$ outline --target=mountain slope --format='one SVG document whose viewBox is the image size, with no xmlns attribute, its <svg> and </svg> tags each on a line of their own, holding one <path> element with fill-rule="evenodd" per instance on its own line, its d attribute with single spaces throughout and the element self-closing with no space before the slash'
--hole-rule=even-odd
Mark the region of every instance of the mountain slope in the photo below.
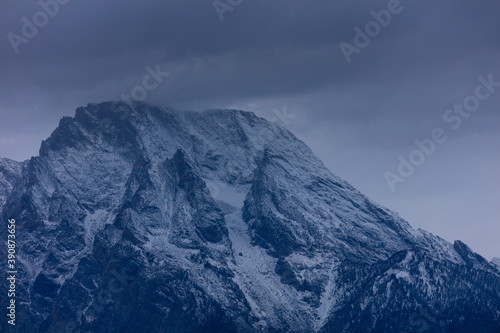
<svg viewBox="0 0 500 333">
<path fill-rule="evenodd" d="M 493 264 L 497 266 L 497 268 L 499 268 L 500 270 L 500 258 L 493 258 L 492 263 Z"/>
<path fill-rule="evenodd" d="M 4 158 L 0 158 L 0 209 L 2 209 L 16 182 L 20 180 L 22 173 L 23 163 L 18 162 L 8 159 Z"/>
<path fill-rule="evenodd" d="M 500 326 L 500 272 L 461 242 L 451 244 L 425 231 L 415 230 L 396 214 L 372 202 L 347 183 L 330 173 L 308 147 L 285 129 L 247 112 L 232 110 L 212 110 L 201 113 L 183 112 L 143 104 L 103 103 L 78 109 L 74 118 L 65 117 L 50 137 L 42 143 L 39 156 L 22 165 L 13 165 L 9 181 L 2 182 L 4 196 L 3 219 L 14 217 L 18 221 L 19 327 L 28 331 L 157 332 L 306 332 L 469 331 L 472 326 L 483 332 L 496 332 Z"/>
</svg>

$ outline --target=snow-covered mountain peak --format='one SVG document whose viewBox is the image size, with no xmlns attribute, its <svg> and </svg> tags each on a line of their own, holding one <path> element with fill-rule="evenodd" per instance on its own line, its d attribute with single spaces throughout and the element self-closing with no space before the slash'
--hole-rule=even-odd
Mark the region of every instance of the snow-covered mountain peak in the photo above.
<svg viewBox="0 0 500 333">
<path fill-rule="evenodd" d="M 162 332 L 170 329 L 176 332 L 299 332 L 380 331 L 446 327 L 456 331 L 453 325 L 474 324 L 480 317 L 483 327 L 494 327 L 500 321 L 500 272 L 461 242 L 450 243 L 425 231 L 414 229 L 397 214 L 371 201 L 350 185 L 330 172 L 305 144 L 284 128 L 248 112 L 233 110 L 210 110 L 203 112 L 183 112 L 142 103 L 107 102 L 78 108 L 75 117 L 65 117 L 49 138 L 42 143 L 39 156 L 21 164 L 0 159 L 0 197 L 3 217 L 15 217 L 19 227 L 20 257 L 20 303 L 25 304 L 26 331 L 57 330 L 61 322 L 69 322 L 85 331 L 102 332 L 108 331 Z M 138 313 L 127 304 L 140 304 L 144 311 Z M 467 314 L 470 307 L 474 308 L 475 316 Z"/>
</svg>

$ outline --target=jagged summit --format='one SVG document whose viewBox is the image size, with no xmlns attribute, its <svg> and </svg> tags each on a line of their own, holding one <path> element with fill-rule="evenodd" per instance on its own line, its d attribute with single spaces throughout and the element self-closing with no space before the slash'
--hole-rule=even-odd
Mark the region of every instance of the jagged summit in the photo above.
<svg viewBox="0 0 500 333">
<path fill-rule="evenodd" d="M 481 323 L 484 332 L 493 332 L 500 323 L 500 272 L 461 242 L 450 243 L 425 231 L 414 229 L 397 214 L 371 201 L 346 182 L 331 173 L 306 145 L 284 128 L 247 112 L 235 110 L 211 110 L 203 112 L 183 112 L 142 103 L 107 103 L 78 108 L 75 117 L 65 117 L 49 138 L 42 143 L 39 156 L 21 164 L 12 163 L 0 180 L 0 200 L 3 218 L 15 217 L 19 226 L 20 289 L 19 302 L 22 306 L 22 324 L 26 330 L 57 331 L 66 323 L 91 332 L 309 332 L 375 331 L 394 332 L 426 330 L 465 331 Z"/>
</svg>

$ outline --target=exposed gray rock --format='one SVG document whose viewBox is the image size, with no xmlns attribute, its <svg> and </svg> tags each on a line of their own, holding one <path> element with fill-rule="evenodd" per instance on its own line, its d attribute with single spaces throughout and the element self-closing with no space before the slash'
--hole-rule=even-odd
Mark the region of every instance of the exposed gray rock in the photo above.
<svg viewBox="0 0 500 333">
<path fill-rule="evenodd" d="M 461 242 L 450 243 L 425 231 L 414 229 L 397 214 L 372 202 L 350 185 L 327 170 L 306 145 L 285 129 L 247 112 L 235 110 L 212 110 L 201 113 L 177 111 L 145 104 L 104 103 L 77 109 L 75 118 L 65 117 L 50 137 L 42 143 L 39 156 L 23 163 L 0 159 L 0 201 L 3 219 L 15 218 L 18 226 L 18 332 L 449 332 L 498 332 L 500 325 L 500 271 Z M 6 249 L 1 247 L 0 254 L 4 258 Z M 5 319 L 0 325 L 7 328 Z"/>
</svg>

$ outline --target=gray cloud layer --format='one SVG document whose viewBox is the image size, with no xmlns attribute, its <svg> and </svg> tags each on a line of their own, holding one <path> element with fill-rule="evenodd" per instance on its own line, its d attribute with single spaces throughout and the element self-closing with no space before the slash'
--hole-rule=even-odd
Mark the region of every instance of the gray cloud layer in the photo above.
<svg viewBox="0 0 500 333">
<path fill-rule="evenodd" d="M 178 108 L 200 110 L 216 107 L 233 107 L 252 110 L 269 119 L 280 121 L 310 145 L 333 172 L 346 179 L 374 199 L 399 212 L 415 226 L 425 228 L 450 240 L 462 239 L 487 257 L 500 256 L 499 235 L 500 144 L 499 121 L 500 89 L 489 98 L 455 131 L 443 119 L 444 112 L 474 93 L 478 76 L 491 74 L 500 83 L 500 26 L 498 1 L 446 0 L 437 2 L 400 0 L 400 10 L 360 54 L 353 54 L 349 65 L 339 46 L 342 41 L 354 45 L 355 27 L 363 28 L 373 18 L 369 11 L 387 9 L 390 1 L 348 1 L 244 0 L 220 19 L 211 0 L 173 1 L 69 1 L 25 44 L 20 44 L 17 55 L 7 37 L 10 32 L 22 36 L 23 16 L 30 21 L 42 8 L 35 2 L 5 0 L 0 3 L 0 155 L 21 160 L 37 153 L 40 141 L 49 135 L 62 115 L 72 115 L 76 107 L 87 103 L 116 99 L 142 84 L 147 66 L 171 73 L 156 89 L 148 92 L 147 101 Z M 403 183 L 397 184 L 395 192 L 391 192 L 384 177 L 384 171 L 397 172 L 399 155 L 408 156 L 415 148 L 414 140 L 429 138 L 433 128 L 444 127 L 449 138 Z M 284 106 L 295 118 L 283 118 Z M 220 0 L 234 5 L 239 1 Z"/>
</svg>

